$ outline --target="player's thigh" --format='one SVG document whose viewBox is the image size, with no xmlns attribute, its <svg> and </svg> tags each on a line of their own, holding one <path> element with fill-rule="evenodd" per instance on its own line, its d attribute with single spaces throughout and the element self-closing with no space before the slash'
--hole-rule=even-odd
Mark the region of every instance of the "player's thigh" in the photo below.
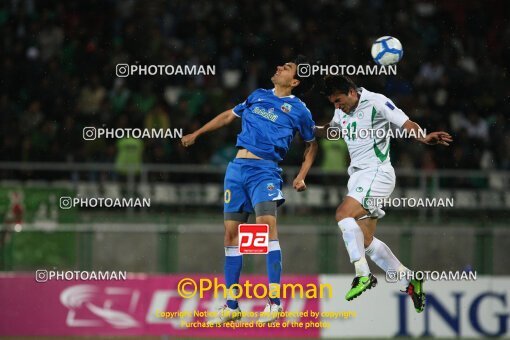
<svg viewBox="0 0 510 340">
<path fill-rule="evenodd" d="M 225 246 L 236 246 L 238 243 L 238 228 L 239 224 L 247 222 L 249 215 L 252 211 L 250 200 L 244 188 L 241 173 L 241 166 L 232 162 L 230 162 L 227 168 L 224 181 L 224 223 L 225 233 L 224 242 Z"/>
<path fill-rule="evenodd" d="M 336 216 L 337 222 L 344 218 L 351 217 L 357 219 L 371 213 L 370 206 L 366 204 L 366 197 L 371 195 L 371 188 L 377 176 L 379 169 L 377 168 L 368 168 L 370 169 L 365 169 L 354 172 L 350 177 L 348 183 L 348 193 L 345 199 L 337 209 Z"/>
<path fill-rule="evenodd" d="M 393 168 L 389 165 L 361 170 L 356 172 L 350 177 L 348 185 L 348 192 L 347 196 L 352 198 L 358 202 L 365 211 L 365 215 L 372 217 L 384 216 L 384 212 L 382 211 L 380 206 L 381 198 L 385 198 L 390 196 L 395 186 L 395 176 Z"/>
<path fill-rule="evenodd" d="M 363 207 L 365 202 L 365 197 L 372 196 L 371 191 L 371 187 L 378 174 L 378 168 L 369 168 L 367 169 L 359 170 L 353 173 L 350 177 L 348 183 L 348 191 L 347 196 L 352 198 L 357 201 Z"/>
<path fill-rule="evenodd" d="M 227 168 L 224 181 L 224 213 L 238 213 L 245 212 L 250 213 L 253 211 L 251 205 L 250 198 L 245 189 L 242 179 L 241 166 L 232 162 L 230 162 Z M 229 220 L 230 218 L 225 217 L 225 220 Z"/>
<path fill-rule="evenodd" d="M 392 166 L 388 165 L 384 166 L 381 166 L 376 173 L 372 182 L 370 185 L 370 196 L 373 197 L 385 198 L 390 197 L 395 187 L 396 182 L 396 178 L 394 170 Z"/>
<path fill-rule="evenodd" d="M 266 178 L 262 178 L 255 183 L 252 183 L 252 185 L 247 187 L 250 197 L 252 205 L 255 208 L 259 203 L 266 202 L 274 202 L 276 207 L 278 207 L 284 203 L 285 199 L 284 195 L 282 191 L 282 182 L 283 182 L 279 176 L 263 176 Z"/>
<path fill-rule="evenodd" d="M 246 182 L 252 205 L 257 219 L 257 223 L 268 224 L 270 231 L 270 239 L 276 239 L 277 237 L 276 223 L 277 215 L 277 207 L 284 203 L 285 199 L 282 190 L 283 181 L 280 174 L 281 170 L 276 167 L 269 167 L 264 169 L 262 168 L 256 169 L 248 176 L 248 180 Z"/>
<path fill-rule="evenodd" d="M 250 197 L 253 208 L 259 203 L 269 201 L 277 202 L 277 207 L 284 203 L 285 199 L 282 191 L 283 181 L 281 175 L 281 169 L 276 166 L 276 165 L 266 161 L 261 161 L 262 163 L 255 162 L 244 168 L 245 172 L 245 182 L 244 180 L 245 187 Z"/>
<path fill-rule="evenodd" d="M 277 201 L 265 201 L 259 203 L 255 205 L 254 209 L 256 216 L 256 224 L 267 224 L 269 227 L 269 239 L 278 239 L 277 224 L 277 217 L 276 219 L 277 211 Z"/>
<path fill-rule="evenodd" d="M 364 198 L 364 206 L 368 211 L 368 217 L 382 219 L 385 215 L 384 208 L 385 199 L 390 197 L 395 187 L 396 179 L 393 167 L 389 166 L 381 166 L 378 170 L 370 186 L 369 195 Z"/>
</svg>

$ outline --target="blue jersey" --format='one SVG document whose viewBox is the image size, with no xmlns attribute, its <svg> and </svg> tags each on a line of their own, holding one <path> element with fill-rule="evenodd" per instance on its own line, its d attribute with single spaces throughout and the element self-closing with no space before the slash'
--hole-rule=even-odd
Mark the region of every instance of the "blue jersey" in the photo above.
<svg viewBox="0 0 510 340">
<path fill-rule="evenodd" d="M 236 147 L 244 148 L 263 159 L 278 162 L 282 161 L 287 153 L 294 135 L 298 132 L 306 142 L 314 140 L 314 129 L 315 125 L 310 112 L 302 101 L 298 98 L 292 95 L 284 97 L 277 97 L 274 93 L 274 89 L 258 89 L 250 94 L 246 101 L 234 107 L 233 111 L 235 115 L 242 119 L 242 130 L 238 135 Z"/>
</svg>

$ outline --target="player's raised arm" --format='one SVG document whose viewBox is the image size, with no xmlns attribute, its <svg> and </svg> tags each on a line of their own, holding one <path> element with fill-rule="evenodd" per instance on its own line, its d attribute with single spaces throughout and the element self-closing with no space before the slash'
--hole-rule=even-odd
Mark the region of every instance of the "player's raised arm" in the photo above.
<svg viewBox="0 0 510 340">
<path fill-rule="evenodd" d="M 408 120 L 403 124 L 402 128 L 409 132 L 413 132 L 417 140 L 425 144 L 430 145 L 435 145 L 439 144 L 442 145 L 449 146 L 449 142 L 452 142 L 453 140 L 450 134 L 442 131 L 429 133 L 423 137 L 423 133 L 421 127 L 415 122 L 411 120 Z"/>
<path fill-rule="evenodd" d="M 208 132 L 216 130 L 222 127 L 231 123 L 237 117 L 232 109 L 223 112 L 218 115 L 199 129 L 192 133 L 184 136 L 181 140 L 182 146 L 186 147 L 190 146 L 194 144 L 196 139 L 201 135 Z"/>
<path fill-rule="evenodd" d="M 315 135 L 316 125 L 312 118 L 311 112 L 305 107 L 301 118 L 301 122 L 298 128 L 299 133 L 302 138 L 306 143 L 306 146 L 303 157 L 303 161 L 299 172 L 293 182 L 293 186 L 298 192 L 306 190 L 305 179 L 316 157 L 318 150 L 318 144 L 315 139 Z"/>
<path fill-rule="evenodd" d="M 316 140 L 311 140 L 313 141 L 306 142 L 306 147 L 304 153 L 303 160 L 300 171 L 296 177 L 293 182 L 293 186 L 298 192 L 306 190 L 306 185 L 304 181 L 316 157 L 318 150 L 318 144 Z"/>
<path fill-rule="evenodd" d="M 415 122 L 409 119 L 409 118 L 401 109 L 397 108 L 393 102 L 385 97 L 379 104 L 382 114 L 392 123 L 410 133 L 413 133 L 417 140 L 428 145 L 434 145 L 438 144 L 448 146 L 453 140 L 450 134 L 442 131 L 438 132 L 433 132 L 423 137 L 424 133 L 420 126 Z"/>
</svg>

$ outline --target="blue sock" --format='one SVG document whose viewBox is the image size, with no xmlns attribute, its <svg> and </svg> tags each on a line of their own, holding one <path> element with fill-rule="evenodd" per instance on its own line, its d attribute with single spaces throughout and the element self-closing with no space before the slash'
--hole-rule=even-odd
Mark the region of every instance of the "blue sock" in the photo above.
<svg viewBox="0 0 510 340">
<path fill-rule="evenodd" d="M 281 278 L 282 266 L 282 257 L 280 245 L 278 240 L 269 240 L 269 251 L 266 257 L 267 270 L 269 282 L 270 292 L 272 287 L 279 290 Z M 269 297 L 270 301 L 275 304 L 280 305 L 280 298 L 273 298 Z"/>
<path fill-rule="evenodd" d="M 243 261 L 242 255 L 239 251 L 239 247 L 235 246 L 229 246 L 225 248 L 225 259 L 224 270 L 225 282 L 227 289 L 234 284 L 238 284 L 242 267 Z M 227 297 L 227 306 L 232 309 L 238 308 L 238 304 L 237 300 Z"/>
</svg>

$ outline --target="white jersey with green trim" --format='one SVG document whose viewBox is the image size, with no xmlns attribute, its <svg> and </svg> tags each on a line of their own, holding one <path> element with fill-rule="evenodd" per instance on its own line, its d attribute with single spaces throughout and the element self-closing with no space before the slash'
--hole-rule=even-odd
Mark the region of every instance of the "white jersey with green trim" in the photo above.
<svg viewBox="0 0 510 340">
<path fill-rule="evenodd" d="M 392 124 L 399 129 L 409 118 L 403 111 L 396 107 L 394 103 L 384 95 L 368 91 L 362 87 L 359 90 L 360 95 L 358 105 L 349 113 L 344 113 L 341 109 L 336 109 L 332 120 L 330 126 L 340 129 L 343 138 L 347 144 L 351 160 L 348 172 L 350 175 L 357 170 L 375 167 L 386 164 L 391 164 L 389 155 L 391 134 Z"/>
</svg>

